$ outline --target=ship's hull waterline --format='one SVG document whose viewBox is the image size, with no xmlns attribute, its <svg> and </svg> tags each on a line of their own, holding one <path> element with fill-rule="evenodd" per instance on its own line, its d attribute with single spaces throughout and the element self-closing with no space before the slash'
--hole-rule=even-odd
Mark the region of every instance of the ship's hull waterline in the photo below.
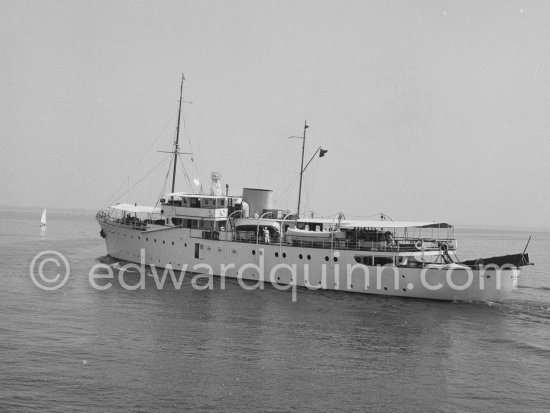
<svg viewBox="0 0 550 413">
<path fill-rule="evenodd" d="M 498 269 L 468 268 L 457 266 L 439 266 L 427 265 L 423 267 L 392 265 L 363 265 L 358 257 L 368 256 L 368 252 L 362 251 L 315 248 L 273 243 L 255 243 L 205 239 L 192 236 L 192 230 L 175 227 L 158 230 L 145 231 L 120 226 L 100 219 L 99 223 L 106 238 L 107 253 L 114 258 L 145 265 L 196 273 L 209 273 L 213 275 L 246 280 L 270 282 L 282 286 L 299 286 L 311 289 L 321 289 L 404 297 L 454 301 L 502 301 L 516 288 L 520 270 L 515 267 Z"/>
</svg>

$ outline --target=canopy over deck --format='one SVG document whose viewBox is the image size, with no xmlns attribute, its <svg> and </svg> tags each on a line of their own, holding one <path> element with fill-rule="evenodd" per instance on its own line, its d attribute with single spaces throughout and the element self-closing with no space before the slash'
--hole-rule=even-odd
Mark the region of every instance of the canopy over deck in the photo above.
<svg viewBox="0 0 550 413">
<path fill-rule="evenodd" d="M 123 203 L 121 204 L 117 204 L 112 206 L 113 210 L 114 209 L 120 210 L 132 213 L 159 213 L 161 212 L 160 208 L 147 206 L 143 206 L 132 204 Z"/>
<path fill-rule="evenodd" d="M 188 197 L 203 198 L 203 199 L 207 198 L 211 199 L 220 198 L 226 198 L 230 197 L 235 198 L 241 198 L 239 197 L 228 195 L 229 196 L 223 195 L 211 195 L 194 193 L 180 192 L 170 192 L 172 193 L 168 193 L 164 194 L 164 198 L 172 198 L 179 197 L 177 198 Z"/>
<path fill-rule="evenodd" d="M 342 228 L 353 228 L 357 227 L 364 228 L 437 228 L 452 228 L 452 225 L 442 222 L 425 222 L 403 221 L 372 220 L 342 220 L 340 226 Z"/>
<path fill-rule="evenodd" d="M 340 228 L 345 228 L 349 229 L 356 228 L 433 228 L 437 229 L 452 228 L 452 225 L 442 222 L 431 222 L 399 221 L 377 220 L 348 220 L 342 219 L 340 222 Z M 326 219 L 317 219 L 314 218 L 310 219 L 299 219 L 298 222 L 303 223 L 321 223 L 330 225 L 338 222 L 338 220 Z"/>
</svg>

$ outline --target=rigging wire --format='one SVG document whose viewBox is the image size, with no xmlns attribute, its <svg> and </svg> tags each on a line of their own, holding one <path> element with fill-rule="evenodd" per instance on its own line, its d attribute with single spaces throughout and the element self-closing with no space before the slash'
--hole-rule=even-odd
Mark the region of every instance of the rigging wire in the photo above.
<svg viewBox="0 0 550 413">
<path fill-rule="evenodd" d="M 311 175 L 310 173 L 311 178 L 304 180 L 305 200 L 304 204 L 306 208 L 306 211 L 311 208 L 311 200 L 310 193 L 314 193 L 314 189 L 317 175 L 318 167 L 319 169 L 319 164 L 318 162 L 314 162 L 314 169 L 312 173 Z"/>
<path fill-rule="evenodd" d="M 114 202 L 130 192 L 134 187 L 140 183 L 152 173 L 162 163 L 166 160 L 166 157 L 160 162 L 144 176 L 133 184 L 131 187 L 129 184 L 129 179 L 148 154 L 153 146 L 157 143 L 161 136 L 165 135 L 165 132 L 169 124 L 171 124 L 180 111 L 178 109 L 165 123 L 153 141 L 145 151 L 131 170 L 130 172 L 124 179 L 109 198 L 111 201 L 105 204 L 104 208 L 113 204 Z M 193 150 L 185 116 L 185 112 L 181 110 L 185 138 L 188 144 L 191 153 L 191 162 L 192 162 L 199 179 L 202 180 L 203 174 L 202 174 L 198 165 L 195 161 L 193 155 Z M 162 190 L 157 199 L 156 204 L 158 205 L 159 200 L 163 193 L 165 193 L 168 182 L 170 170 L 174 164 L 174 160 L 170 155 L 170 161 L 167 173 L 164 179 L 164 184 Z M 178 155 L 184 176 L 188 186 L 193 193 L 194 190 L 191 180 L 182 160 L 180 155 Z M 117 196 L 116 194 L 128 183 L 128 189 Z M 202 184 L 201 186 L 201 194 L 202 192 Z"/>
<path fill-rule="evenodd" d="M 290 189 L 295 189 L 295 187 L 299 178 L 299 174 L 296 174 L 289 184 L 283 191 L 279 193 L 278 198 L 279 198 L 279 202 L 281 202 L 283 198 L 283 195 L 287 193 Z M 287 208 L 288 209 L 294 209 L 295 207 L 294 205 L 292 208 L 288 208 L 288 205 Z M 289 201 L 287 199 L 287 205 Z"/>
<path fill-rule="evenodd" d="M 130 192 L 130 191 L 140 183 L 146 178 L 153 172 L 163 163 L 166 161 L 167 157 L 165 157 L 158 163 L 140 179 L 130 187 L 129 186 L 128 190 L 123 193 L 117 198 L 115 199 L 118 199 Z"/>
<path fill-rule="evenodd" d="M 164 125 L 162 129 L 158 134 L 154 141 L 152 143 L 147 149 L 138 162 L 131 171 L 129 175 L 130 175 L 134 172 L 137 167 L 145 157 L 147 154 L 156 143 L 159 139 L 164 133 L 167 127 L 173 120 L 176 116 L 177 114 L 177 110 L 167 121 Z"/>
<path fill-rule="evenodd" d="M 109 198 L 110 201 L 104 204 L 103 208 L 112 205 L 113 200 L 120 199 L 121 196 L 129 191 L 128 190 L 124 193 L 117 196 L 122 187 L 126 185 L 130 176 L 132 175 L 143 160 L 150 151 L 153 146 L 157 143 L 161 136 L 163 136 L 168 126 L 173 120 L 177 114 L 177 111 L 167 120 L 159 132 L 158 132 L 156 137 L 153 141 L 145 151 L 131 170 L 129 174 L 125 176 L 124 180 L 121 183 L 113 192 Z"/>
<path fill-rule="evenodd" d="M 184 175 L 184 177 L 190 191 L 190 192 L 194 192 L 193 189 L 193 187 L 189 176 L 183 162 L 180 155 L 178 158 L 180 162 L 181 168 Z"/>
<path fill-rule="evenodd" d="M 199 182 L 202 182 L 203 175 L 198 165 L 194 159 L 194 152 L 191 140 L 184 109 L 181 112 L 181 118 L 183 123 L 184 137 L 187 142 L 191 155 L 190 159 L 195 169 Z M 180 157 L 181 164 L 191 192 L 194 192 L 194 190 L 187 172 Z M 194 104 L 190 101 L 184 101 L 184 103 L 189 103 Z M 183 83 L 182 85 L 182 96 L 183 94 Z"/>
<path fill-rule="evenodd" d="M 310 207 L 310 200 L 308 186 L 309 186 L 306 182 L 303 187 L 304 191 L 304 218 L 307 218 L 307 214 L 308 210 Z"/>
<path fill-rule="evenodd" d="M 161 197 L 166 193 L 166 187 L 168 182 L 169 176 L 170 173 L 173 160 L 173 159 L 170 155 L 170 161 L 169 166 L 168 166 L 166 175 L 164 179 L 164 183 L 157 197 L 157 200 L 155 206 L 156 207 L 159 205 Z"/>
</svg>

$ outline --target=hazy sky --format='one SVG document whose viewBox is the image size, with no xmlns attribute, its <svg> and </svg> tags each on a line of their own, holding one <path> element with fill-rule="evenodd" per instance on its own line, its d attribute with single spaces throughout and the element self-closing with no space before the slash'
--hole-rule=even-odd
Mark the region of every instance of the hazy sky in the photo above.
<svg viewBox="0 0 550 413">
<path fill-rule="evenodd" d="M 550 227 L 550 165 L 550 2 L 544 1 L 168 1 L 0 1 L 0 143 L 0 204 L 99 209 L 134 185 L 160 162 L 160 167 L 118 201 L 150 204 L 156 201 L 169 164 L 158 150 L 170 150 L 175 131 L 180 75 L 185 72 L 185 108 L 186 130 L 183 149 L 189 151 L 188 136 L 195 156 L 184 158 L 190 179 L 199 178 L 208 189 L 210 171 L 221 171 L 233 194 L 244 187 L 272 188 L 279 207 L 296 209 L 301 141 L 287 137 L 302 134 L 304 119 L 308 120 L 307 154 L 312 154 L 319 145 L 329 150 L 326 156 L 313 162 L 305 175 L 305 208 L 327 215 L 342 211 L 349 217 L 369 216 L 382 211 L 400 220 L 443 220 L 451 223 Z M 180 174 L 178 190 L 188 190 Z"/>
</svg>

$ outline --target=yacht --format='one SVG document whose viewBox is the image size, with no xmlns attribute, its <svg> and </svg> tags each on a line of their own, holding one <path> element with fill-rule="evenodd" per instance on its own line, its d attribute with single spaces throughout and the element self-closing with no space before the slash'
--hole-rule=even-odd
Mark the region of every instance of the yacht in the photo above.
<svg viewBox="0 0 550 413">
<path fill-rule="evenodd" d="M 300 181 L 297 210 L 291 211 L 274 207 L 273 190 L 264 188 L 246 188 L 238 195 L 229 194 L 228 187 L 222 190 L 220 172 L 211 173 L 211 188 L 208 194 L 176 191 L 176 167 L 178 158 L 183 82 L 182 75 L 177 127 L 173 150 L 172 190 L 161 197 L 154 207 L 127 203 L 115 204 L 99 211 L 96 216 L 109 255 L 116 259 L 172 270 L 238 279 L 251 283 L 270 283 L 281 288 L 297 287 L 427 299 L 459 301 L 503 301 L 516 287 L 522 266 L 530 265 L 526 248 L 522 253 L 461 261 L 456 256 L 458 246 L 453 226 L 445 222 L 423 222 L 397 221 L 383 214 L 372 220 L 347 219 L 344 212 L 328 218 L 303 217 L 300 211 L 303 174 L 309 163 L 304 168 L 304 150 L 308 125 L 304 124 Z M 324 156 L 328 152 L 320 147 L 314 155 Z"/>
</svg>

